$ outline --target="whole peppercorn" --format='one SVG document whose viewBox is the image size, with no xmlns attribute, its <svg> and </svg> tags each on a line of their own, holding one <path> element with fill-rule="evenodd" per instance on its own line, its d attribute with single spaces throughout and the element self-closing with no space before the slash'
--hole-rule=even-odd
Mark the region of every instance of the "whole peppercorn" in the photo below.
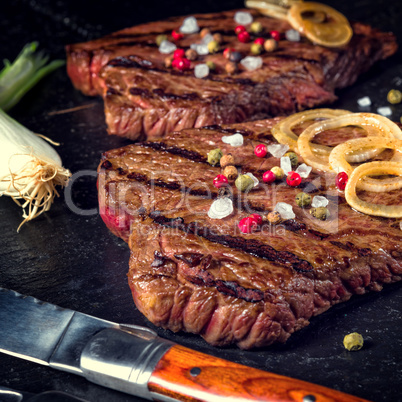
<svg viewBox="0 0 402 402">
<path fill-rule="evenodd" d="M 223 52 L 223 57 L 227 59 L 229 59 L 231 53 L 234 52 L 234 49 L 230 48 L 225 48 Z"/>
<path fill-rule="evenodd" d="M 217 33 L 213 34 L 213 40 L 217 42 L 218 44 L 222 44 L 223 40 L 223 38 L 221 34 L 220 33 Z"/>
<path fill-rule="evenodd" d="M 219 174 L 213 179 L 213 183 L 215 187 L 219 188 L 224 186 L 228 184 L 228 179 L 225 175 Z"/>
<path fill-rule="evenodd" d="M 229 153 L 230 154 L 223 155 L 220 160 L 220 166 L 223 168 L 230 165 L 235 165 L 235 161 L 233 155 Z"/>
<path fill-rule="evenodd" d="M 190 69 L 191 65 L 190 61 L 186 58 L 184 57 L 182 58 L 173 58 L 172 64 L 172 68 L 173 67 L 180 71 L 185 71 Z"/>
<path fill-rule="evenodd" d="M 348 179 L 348 176 L 346 172 L 339 172 L 336 177 L 336 187 L 340 190 L 342 191 L 345 190 Z"/>
<path fill-rule="evenodd" d="M 185 55 L 188 60 L 192 61 L 196 60 L 198 55 L 196 51 L 195 50 L 190 48 L 186 50 Z"/>
<path fill-rule="evenodd" d="M 324 221 L 328 219 L 330 215 L 328 208 L 324 207 L 316 207 L 318 208 L 313 208 L 310 210 L 310 214 L 316 218 Z"/>
<path fill-rule="evenodd" d="M 267 148 L 265 144 L 258 144 L 254 149 L 254 154 L 258 157 L 262 158 L 266 156 L 267 154 Z"/>
<path fill-rule="evenodd" d="M 402 102 L 402 92 L 398 90 L 394 89 L 393 89 L 388 92 L 387 97 L 388 102 L 392 104 L 398 104 Z"/>
<path fill-rule="evenodd" d="M 275 175 L 276 179 L 279 180 L 283 178 L 285 174 L 284 173 L 283 169 L 277 166 L 276 166 L 271 169 L 271 170 Z"/>
<path fill-rule="evenodd" d="M 256 220 L 251 217 L 247 217 L 242 219 L 241 219 L 238 225 L 239 228 L 242 233 L 250 233 L 254 231 L 257 227 L 258 226 Z"/>
<path fill-rule="evenodd" d="M 240 191 L 245 192 L 251 190 L 254 186 L 254 182 L 251 177 L 250 177 L 247 175 L 239 175 L 236 180 L 235 183 L 236 188 Z"/>
<path fill-rule="evenodd" d="M 173 54 L 173 58 L 176 59 L 185 57 L 185 53 L 184 49 L 179 48 L 175 50 Z"/>
<path fill-rule="evenodd" d="M 260 214 L 254 213 L 250 215 L 250 218 L 254 219 L 257 224 L 257 225 L 261 225 L 263 222 L 263 220 Z"/>
<path fill-rule="evenodd" d="M 273 172 L 269 170 L 269 171 L 264 172 L 263 177 L 263 181 L 266 183 L 271 183 L 275 181 L 276 180 L 276 176 L 275 176 L 274 172 Z"/>
<path fill-rule="evenodd" d="M 174 56 L 167 56 L 164 61 L 165 67 L 168 68 L 172 67 L 173 57 Z"/>
<path fill-rule="evenodd" d="M 296 202 L 297 205 L 302 208 L 308 207 L 311 205 L 312 199 L 311 195 L 308 194 L 303 192 L 301 192 L 297 194 L 295 198 Z"/>
<path fill-rule="evenodd" d="M 261 54 L 263 49 L 262 45 L 257 43 L 253 43 L 251 46 L 251 52 L 253 55 L 257 55 Z"/>
<path fill-rule="evenodd" d="M 300 174 L 296 173 L 298 172 L 290 171 L 292 172 L 289 172 L 287 177 L 286 180 L 287 184 L 293 187 L 297 187 L 301 182 L 302 180 Z"/>
<path fill-rule="evenodd" d="M 298 163 L 298 157 L 296 153 L 292 152 L 288 152 L 283 156 L 287 157 L 286 156 L 290 158 L 291 166 L 293 167 L 297 167 Z"/>
<path fill-rule="evenodd" d="M 246 31 L 241 31 L 237 36 L 239 41 L 243 43 L 248 43 L 250 40 L 250 34 Z"/>
<path fill-rule="evenodd" d="M 175 40 L 179 40 L 183 38 L 184 36 L 183 34 L 174 30 L 173 30 L 171 34 L 173 39 Z"/>
<path fill-rule="evenodd" d="M 161 34 L 157 36 L 155 41 L 158 47 L 159 46 L 160 46 L 163 41 L 168 39 L 167 36 L 168 35 Z"/>
<path fill-rule="evenodd" d="M 242 25 L 238 25 L 237 27 L 236 25 L 235 31 L 236 35 L 237 35 L 242 32 L 246 31 L 246 28 Z"/>
<path fill-rule="evenodd" d="M 280 223 L 282 220 L 282 218 L 279 212 L 277 211 L 273 211 L 268 213 L 266 218 L 270 223 L 275 225 L 276 224 Z"/>
<path fill-rule="evenodd" d="M 217 68 L 216 67 L 215 63 L 211 61 L 207 61 L 206 64 L 211 71 L 213 71 Z"/>
<path fill-rule="evenodd" d="M 264 43 L 264 50 L 268 52 L 272 52 L 277 49 L 278 45 L 276 40 L 274 39 L 267 39 Z"/>
<path fill-rule="evenodd" d="M 211 32 L 209 28 L 203 28 L 200 32 L 201 39 L 202 37 L 203 39 L 206 35 L 211 34 Z"/>
<path fill-rule="evenodd" d="M 215 53 L 219 51 L 220 47 L 218 42 L 214 40 L 210 42 L 209 42 L 207 46 L 208 48 L 209 53 Z"/>
<path fill-rule="evenodd" d="M 243 57 L 241 53 L 236 51 L 231 51 L 229 55 L 229 61 L 236 63 L 240 62 Z"/>
<path fill-rule="evenodd" d="M 236 72 L 238 68 L 236 63 L 232 62 L 227 62 L 225 66 L 225 71 L 229 74 L 234 74 Z"/>
<path fill-rule="evenodd" d="M 265 39 L 261 37 L 257 38 L 254 40 L 254 43 L 261 44 L 259 45 L 263 46 L 265 42 Z"/>
<path fill-rule="evenodd" d="M 251 24 L 250 28 L 251 32 L 257 34 L 261 32 L 262 32 L 263 29 L 262 25 L 259 21 L 255 21 Z"/>
<path fill-rule="evenodd" d="M 344 337 L 343 343 L 345 348 L 350 351 L 355 351 L 359 350 L 363 347 L 364 341 L 362 336 L 358 333 L 354 332 L 349 334 Z"/>
<path fill-rule="evenodd" d="M 270 32 L 271 38 L 272 38 L 277 41 L 279 41 L 281 39 L 281 35 L 279 31 L 273 30 L 271 31 Z"/>
<path fill-rule="evenodd" d="M 238 172 L 236 167 L 232 165 L 229 165 L 224 168 L 223 175 L 227 177 L 228 179 L 228 180 L 232 181 L 236 179 L 238 175 Z"/>
<path fill-rule="evenodd" d="M 214 149 L 209 152 L 208 155 L 208 163 L 212 165 L 213 166 L 217 165 L 220 161 L 220 160 L 223 155 L 222 151 L 218 148 L 219 149 Z"/>
</svg>

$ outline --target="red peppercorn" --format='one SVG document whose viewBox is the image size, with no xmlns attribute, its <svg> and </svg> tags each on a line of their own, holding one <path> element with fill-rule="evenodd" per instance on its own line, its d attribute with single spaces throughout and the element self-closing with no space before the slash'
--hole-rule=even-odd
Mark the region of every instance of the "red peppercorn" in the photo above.
<svg viewBox="0 0 402 402">
<path fill-rule="evenodd" d="M 258 213 L 254 213 L 249 216 L 249 217 L 255 220 L 255 221 L 257 225 L 261 225 L 263 221 L 261 215 L 257 214 Z"/>
<path fill-rule="evenodd" d="M 241 219 L 238 225 L 239 228 L 242 233 L 250 233 L 254 230 L 256 229 L 257 225 L 256 220 L 251 217 L 247 217 L 242 219 Z"/>
<path fill-rule="evenodd" d="M 219 188 L 228 184 L 228 180 L 227 177 L 221 174 L 219 174 L 214 178 L 213 183 L 215 187 Z"/>
<path fill-rule="evenodd" d="M 267 153 L 267 149 L 266 145 L 262 144 L 260 144 L 255 147 L 254 152 L 256 156 L 261 158 L 265 157 Z"/>
<path fill-rule="evenodd" d="M 262 46 L 264 45 L 265 41 L 265 39 L 261 37 L 260 37 L 256 39 L 255 38 L 254 43 L 259 44 Z"/>
<path fill-rule="evenodd" d="M 348 176 L 346 172 L 341 172 L 337 174 L 336 179 L 336 186 L 339 190 L 343 191 L 345 188 L 348 180 Z"/>
<path fill-rule="evenodd" d="M 241 25 L 237 25 L 239 26 L 236 26 L 235 31 L 236 35 L 237 35 L 242 32 L 245 32 L 246 30 L 245 26 Z"/>
<path fill-rule="evenodd" d="M 300 184 L 302 180 L 300 174 L 297 173 L 293 171 L 290 171 L 288 175 L 286 180 L 287 184 L 293 187 L 295 187 L 299 185 Z"/>
<path fill-rule="evenodd" d="M 270 34 L 273 39 L 277 41 L 279 41 L 281 39 L 281 35 L 279 31 L 273 30 L 274 31 L 270 31 Z"/>
<path fill-rule="evenodd" d="M 184 36 L 183 34 L 174 30 L 173 30 L 171 34 L 174 40 L 179 40 L 183 38 Z"/>
<path fill-rule="evenodd" d="M 240 32 L 237 36 L 239 41 L 243 43 L 246 43 L 250 41 L 250 34 L 246 31 L 242 31 L 244 32 Z"/>
<path fill-rule="evenodd" d="M 175 58 L 172 62 L 172 66 L 177 69 L 181 71 L 184 71 L 190 69 L 191 64 L 190 61 L 186 58 Z"/>
<path fill-rule="evenodd" d="M 270 170 L 268 171 L 266 171 L 263 175 L 263 181 L 266 183 L 271 183 L 275 181 L 276 179 L 275 173 Z"/>
<path fill-rule="evenodd" d="M 185 53 L 184 49 L 179 49 L 181 48 L 174 50 L 173 57 L 174 59 L 183 58 L 185 57 Z"/>
<path fill-rule="evenodd" d="M 225 48 L 223 52 L 223 54 L 224 58 L 229 59 L 231 53 L 235 51 L 233 48 Z"/>
</svg>

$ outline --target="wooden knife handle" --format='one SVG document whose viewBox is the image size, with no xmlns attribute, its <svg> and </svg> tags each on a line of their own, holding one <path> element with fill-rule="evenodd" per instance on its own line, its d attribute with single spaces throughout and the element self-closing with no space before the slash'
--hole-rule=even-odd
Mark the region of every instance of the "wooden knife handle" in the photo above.
<svg viewBox="0 0 402 402">
<path fill-rule="evenodd" d="M 286 402 L 290 401 L 307 402 L 369 402 L 363 399 L 321 386 L 295 379 L 263 371 L 238 364 L 186 348 L 179 345 L 173 345 L 166 353 L 158 363 L 148 383 L 148 388 L 155 400 L 159 400 L 156 394 L 181 401 L 227 401 L 227 397 L 237 401 L 253 401 Z"/>
</svg>

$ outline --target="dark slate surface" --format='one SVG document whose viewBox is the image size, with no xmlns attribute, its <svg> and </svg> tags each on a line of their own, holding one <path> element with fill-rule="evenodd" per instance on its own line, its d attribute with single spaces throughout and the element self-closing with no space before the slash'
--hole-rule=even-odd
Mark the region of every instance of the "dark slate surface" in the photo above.
<svg viewBox="0 0 402 402">
<path fill-rule="evenodd" d="M 62 143 L 58 150 L 66 166 L 77 176 L 73 186 L 55 202 L 50 212 L 23 227 L 18 235 L 16 229 L 21 219 L 21 210 L 8 198 L 0 198 L 0 285 L 58 305 L 114 321 L 148 326 L 155 329 L 135 308 L 126 281 L 129 252 L 127 245 L 109 233 L 97 213 L 97 199 L 94 176 L 101 152 L 127 144 L 125 140 L 106 135 L 101 99 L 86 97 L 74 90 L 64 70 L 60 69 L 40 83 L 10 114 L 34 131 L 42 133 Z M 287 344 L 256 351 L 242 351 L 235 348 L 221 349 L 211 347 L 198 337 L 186 334 L 175 334 L 157 329 L 159 334 L 180 344 L 236 362 L 330 387 L 377 402 L 402 400 L 400 393 L 402 382 L 402 344 L 400 332 L 402 320 L 402 290 L 399 283 L 387 287 L 381 292 L 357 297 L 313 319 L 309 327 L 292 336 Z M 129 1 L 75 0 L 7 0 L 2 3 L 0 26 L 0 57 L 13 59 L 25 43 L 36 39 L 54 57 L 64 57 L 64 45 L 95 38 L 121 28 L 178 14 L 219 11 L 243 6 L 241 1 L 214 1 L 190 2 L 186 1 L 164 2 L 153 0 L 142 2 Z M 0 354 L 0 385 L 35 393 L 50 390 L 66 391 L 92 402 L 103 401 L 130 402 L 138 399 L 91 384 L 82 378 Z M 398 55 L 378 64 L 352 87 L 338 93 L 340 99 L 334 106 L 359 111 L 356 100 L 367 94 L 374 103 L 370 110 L 387 105 L 386 94 L 392 88 L 402 89 L 402 53 L 400 49 Z M 380 2 L 374 0 L 338 1 L 325 1 L 345 13 L 349 18 L 369 23 L 383 30 L 394 31 L 402 43 L 402 3 L 398 1 Z M 347 352 L 342 345 L 344 335 L 353 331 L 361 332 L 366 341 L 364 349 L 354 353 Z M 402 105 L 394 106 L 392 118 L 398 121 L 402 113 Z M 63 110 L 84 105 L 89 107 L 73 113 L 56 113 Z"/>
</svg>

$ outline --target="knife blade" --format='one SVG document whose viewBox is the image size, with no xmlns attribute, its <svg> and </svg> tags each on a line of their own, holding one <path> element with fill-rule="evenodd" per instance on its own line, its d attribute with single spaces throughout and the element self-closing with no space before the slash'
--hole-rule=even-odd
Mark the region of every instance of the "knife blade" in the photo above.
<svg viewBox="0 0 402 402">
<path fill-rule="evenodd" d="M 234 363 L 181 346 L 158 336 L 155 332 L 145 327 L 115 323 L 40 301 L 32 297 L 22 295 L 14 291 L 0 288 L 0 351 L 12 355 L 54 368 L 79 375 L 96 384 L 148 399 L 168 402 L 177 401 L 223 401 L 227 396 L 239 401 L 330 402 L 369 402 L 360 398 L 321 386 Z"/>
</svg>

